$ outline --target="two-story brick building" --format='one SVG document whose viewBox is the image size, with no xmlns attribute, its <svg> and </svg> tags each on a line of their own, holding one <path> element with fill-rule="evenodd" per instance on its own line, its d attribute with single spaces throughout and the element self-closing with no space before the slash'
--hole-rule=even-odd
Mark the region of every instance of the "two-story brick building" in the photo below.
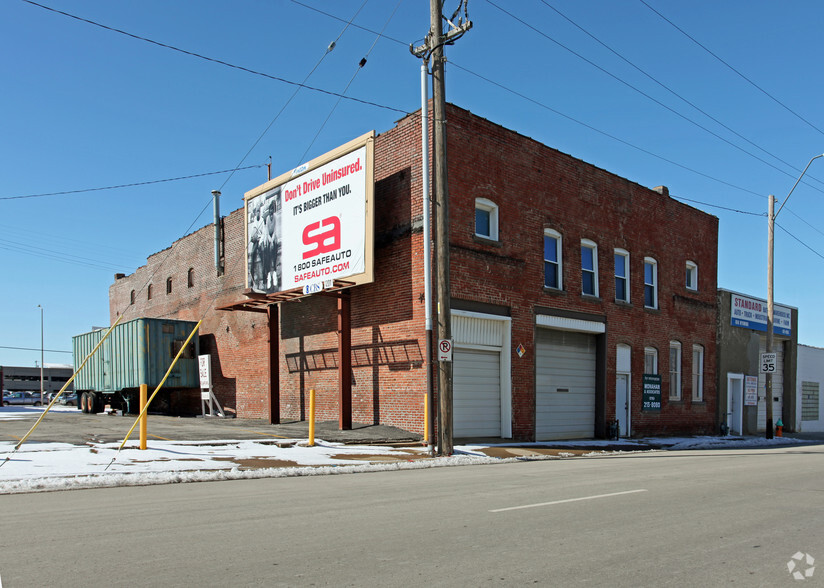
<svg viewBox="0 0 824 588">
<path fill-rule="evenodd" d="M 498 437 L 541 440 L 602 436 L 616 419 L 622 434 L 710 433 L 716 429 L 716 274 L 718 219 L 670 198 L 666 188 L 647 189 L 454 106 L 447 106 L 454 395 L 454 428 L 456 437 Z M 318 392 L 318 419 L 337 418 L 339 408 L 338 300 L 320 295 L 250 307 L 260 312 L 214 310 L 248 299 L 244 208 L 222 219 L 224 273 L 217 275 L 213 259 L 213 225 L 178 240 L 171 249 L 154 254 L 133 275 L 119 277 L 110 289 L 111 314 L 202 319 L 200 351 L 211 354 L 217 396 L 225 407 L 244 417 L 306 418 L 310 388 Z M 358 422 L 387 424 L 422 433 L 426 379 L 420 116 L 416 112 L 374 139 L 374 281 L 347 290 L 351 307 L 352 419 Z"/>
</svg>

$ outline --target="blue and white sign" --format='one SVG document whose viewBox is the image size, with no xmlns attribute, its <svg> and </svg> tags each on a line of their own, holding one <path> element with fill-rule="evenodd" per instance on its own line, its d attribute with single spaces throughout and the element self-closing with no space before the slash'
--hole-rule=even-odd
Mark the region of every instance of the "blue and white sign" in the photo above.
<svg viewBox="0 0 824 588">
<path fill-rule="evenodd" d="M 766 332 L 767 328 L 767 302 L 762 300 L 747 297 L 736 294 L 731 294 L 731 325 L 754 330 Z M 791 336 L 792 309 L 786 307 L 774 305 L 773 332 L 780 335 Z"/>
</svg>

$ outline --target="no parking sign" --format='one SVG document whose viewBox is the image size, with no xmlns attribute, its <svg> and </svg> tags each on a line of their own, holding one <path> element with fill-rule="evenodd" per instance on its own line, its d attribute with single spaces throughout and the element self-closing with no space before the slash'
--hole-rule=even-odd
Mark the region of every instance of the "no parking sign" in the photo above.
<svg viewBox="0 0 824 588">
<path fill-rule="evenodd" d="M 453 350 L 452 340 L 448 339 L 440 339 L 438 342 L 438 361 L 445 361 L 452 362 L 452 348 Z"/>
</svg>

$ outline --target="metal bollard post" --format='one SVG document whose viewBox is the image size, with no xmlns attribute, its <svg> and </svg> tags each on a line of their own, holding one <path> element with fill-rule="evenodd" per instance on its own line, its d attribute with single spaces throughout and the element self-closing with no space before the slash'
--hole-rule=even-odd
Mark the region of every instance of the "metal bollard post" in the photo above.
<svg viewBox="0 0 824 588">
<path fill-rule="evenodd" d="M 140 420 L 139 435 L 139 446 L 140 450 L 147 450 L 147 413 L 144 413 Z M 141 384 L 139 391 L 139 401 L 141 414 L 143 412 L 147 403 L 148 393 L 148 386 L 145 384 Z"/>
<path fill-rule="evenodd" d="M 314 441 L 315 431 L 315 390 L 310 388 L 310 396 L 309 419 L 309 439 L 308 446 L 313 447 L 315 443 Z"/>
</svg>

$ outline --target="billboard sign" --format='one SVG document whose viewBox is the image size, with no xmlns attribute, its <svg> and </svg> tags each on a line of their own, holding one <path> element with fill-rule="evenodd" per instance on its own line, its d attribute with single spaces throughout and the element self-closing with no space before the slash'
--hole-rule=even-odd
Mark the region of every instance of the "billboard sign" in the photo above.
<svg viewBox="0 0 824 588">
<path fill-rule="evenodd" d="M 731 293 L 731 326 L 735 326 L 760 331 L 766 332 L 767 328 L 768 309 L 766 301 Z M 792 309 L 782 306 L 774 305 L 773 333 L 785 336 L 791 336 L 792 318 Z"/>
<path fill-rule="evenodd" d="M 373 236 L 372 200 L 374 185 L 374 135 L 373 131 L 247 193 L 246 198 L 247 287 L 259 293 L 272 294 L 283 292 L 315 293 L 327 288 L 337 280 L 344 280 L 353 284 L 370 283 L 373 278 L 372 258 Z"/>
</svg>

